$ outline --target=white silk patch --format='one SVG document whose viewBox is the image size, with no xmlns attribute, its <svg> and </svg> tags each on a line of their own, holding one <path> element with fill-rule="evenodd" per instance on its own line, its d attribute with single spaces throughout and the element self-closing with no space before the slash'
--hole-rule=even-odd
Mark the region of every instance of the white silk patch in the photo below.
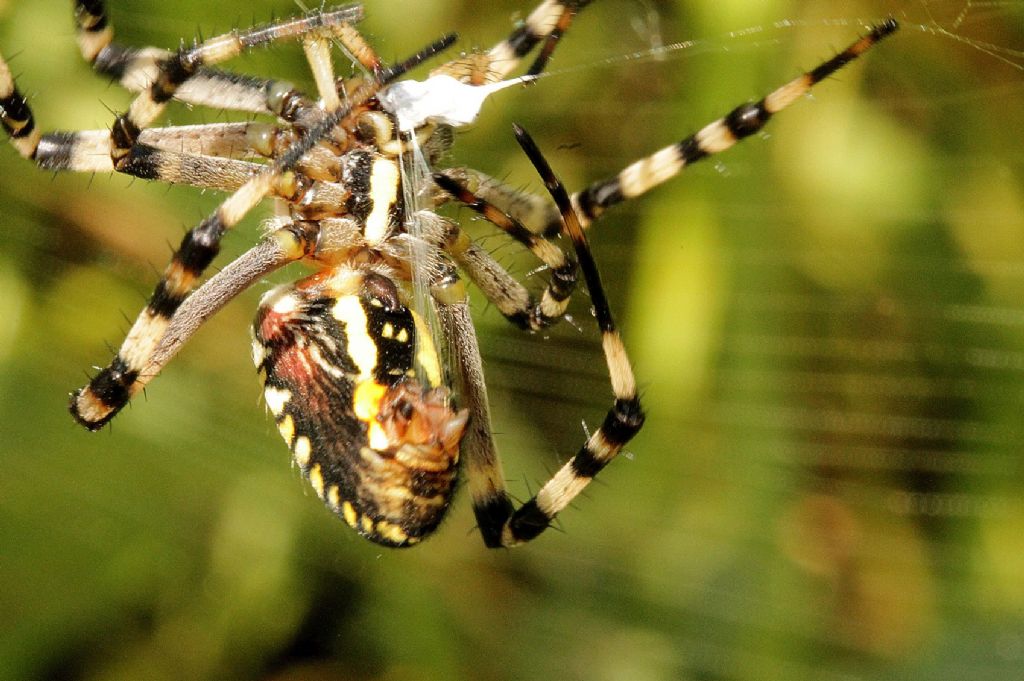
<svg viewBox="0 0 1024 681">
<path fill-rule="evenodd" d="M 444 74 L 430 77 L 424 81 L 406 80 L 394 83 L 378 95 L 378 99 L 385 110 L 396 116 L 400 129 L 413 130 L 429 122 L 439 123 L 457 127 L 467 125 L 475 121 L 485 100 L 493 93 L 513 85 L 531 81 L 535 77 L 527 76 L 481 85 L 471 85 Z"/>
</svg>

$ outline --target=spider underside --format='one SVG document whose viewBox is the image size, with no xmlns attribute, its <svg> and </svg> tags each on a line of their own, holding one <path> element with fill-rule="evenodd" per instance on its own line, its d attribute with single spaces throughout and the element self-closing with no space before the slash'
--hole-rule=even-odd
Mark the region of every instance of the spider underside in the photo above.
<svg viewBox="0 0 1024 681">
<path fill-rule="evenodd" d="M 889 18 L 827 61 L 752 103 L 743 104 L 695 133 L 574 194 L 567 193 L 527 133 L 516 127 L 516 136 L 550 191 L 553 202 L 515 190 L 473 169 L 438 167 L 455 138 L 449 126 L 429 121 L 405 131 L 377 96 L 411 69 L 451 46 L 455 36 L 445 36 L 397 65 L 385 65 L 355 28 L 364 11 L 357 5 L 323 10 L 247 30 L 234 31 L 173 51 L 119 45 L 101 0 L 75 0 L 74 11 L 80 52 L 95 70 L 139 94 L 110 130 L 40 133 L 7 65 L 0 57 L 0 119 L 18 153 L 49 171 L 109 172 L 230 192 L 216 211 L 187 233 L 113 360 L 70 398 L 71 415 L 86 428 L 97 431 L 151 381 L 206 319 L 268 273 L 299 259 L 314 267 L 314 274 L 265 294 L 253 327 L 253 359 L 263 377 L 265 401 L 303 474 L 327 506 L 363 536 L 386 546 L 409 546 L 429 535 L 444 518 L 461 468 L 466 479 L 481 534 L 487 547 L 513 546 L 536 538 L 638 432 L 645 420 L 628 356 L 615 324 L 584 232 L 605 210 L 671 179 L 688 166 L 760 130 L 774 115 L 898 28 Z M 545 328 L 563 318 L 581 272 L 594 305 L 614 400 L 601 425 L 533 497 L 516 509 L 509 495 L 492 435 L 482 365 L 462 278 L 471 280 L 507 319 L 528 332 Z M 514 73 L 532 51 L 531 75 L 542 72 L 563 34 L 590 0 L 543 0 L 507 37 L 488 51 L 459 56 L 432 70 L 471 86 L 497 83 Z M 437 208 L 452 201 L 475 210 L 536 256 L 550 274 L 545 289 L 535 296 Z M 252 46 L 300 40 L 314 76 L 316 99 L 282 81 L 236 75 L 217 66 Z M 278 206 L 275 225 L 254 247 L 200 284 L 226 233 L 266 197 Z M 153 126 L 171 100 L 261 116 L 270 120 L 171 127 Z M 410 204 L 401 177 L 415 147 L 423 150 L 429 171 L 427 195 Z M 336 43 L 353 59 L 363 75 L 348 80 L 335 77 L 331 52 Z M 443 366 L 428 319 L 434 318 L 451 355 Z M 415 294 L 420 283 L 429 293 L 424 304 Z M 559 246 L 560 235 L 572 243 L 571 253 Z"/>
</svg>

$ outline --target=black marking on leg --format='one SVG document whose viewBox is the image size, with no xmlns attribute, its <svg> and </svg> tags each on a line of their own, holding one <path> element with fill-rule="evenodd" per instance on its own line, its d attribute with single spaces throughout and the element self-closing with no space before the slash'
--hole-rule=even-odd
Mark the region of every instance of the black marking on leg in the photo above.
<svg viewBox="0 0 1024 681">
<path fill-rule="evenodd" d="M 172 99 L 179 87 L 194 75 L 202 63 L 201 53 L 197 50 L 183 50 L 174 54 L 160 64 L 159 75 L 152 85 L 150 91 L 154 103 L 162 104 Z"/>
<path fill-rule="evenodd" d="M 678 152 L 683 161 L 684 166 L 690 165 L 708 157 L 710 153 L 701 147 L 695 136 L 690 136 L 678 144 Z"/>
<path fill-rule="evenodd" d="M 478 527 L 486 547 L 491 548 L 498 548 L 503 546 L 502 535 L 504 526 L 514 512 L 514 508 L 510 499 L 504 494 L 500 494 L 480 503 L 474 503 L 473 508 Z"/>
<path fill-rule="evenodd" d="M 570 464 L 573 472 L 577 477 L 584 478 L 593 478 L 609 463 L 610 459 L 598 459 L 588 446 L 584 445 L 571 460 Z"/>
<path fill-rule="evenodd" d="M 540 53 L 525 75 L 530 77 L 539 75 L 543 71 L 550 59 L 557 45 L 564 33 L 564 28 L 556 27 L 547 37 Z"/>
<path fill-rule="evenodd" d="M 894 18 L 890 17 L 882 23 L 872 28 L 869 34 L 832 58 L 818 66 L 808 73 L 813 84 L 820 82 L 860 56 L 868 48 L 897 31 L 900 25 Z"/>
<path fill-rule="evenodd" d="M 458 40 L 457 33 L 448 33 L 405 60 L 382 69 L 375 80 L 383 85 L 387 84 L 400 77 L 405 73 L 447 49 Z"/>
<path fill-rule="evenodd" d="M 108 20 L 102 0 L 77 0 L 75 5 L 74 12 L 76 23 L 80 29 L 86 32 L 97 33 L 103 31 L 108 25 Z"/>
<path fill-rule="evenodd" d="M 771 117 L 771 113 L 766 109 L 763 100 L 756 103 L 748 103 L 735 108 L 724 118 L 724 122 L 729 131 L 738 139 L 745 138 L 759 131 L 768 121 Z"/>
<path fill-rule="evenodd" d="M 539 41 L 540 37 L 532 31 L 528 25 L 525 24 L 514 30 L 507 40 L 507 44 L 517 59 L 520 59 L 530 52 Z"/>
<path fill-rule="evenodd" d="M 175 257 L 184 269 L 197 276 L 206 269 L 219 252 L 220 241 L 226 229 L 218 211 L 204 219 L 200 224 L 185 235 Z"/>
<path fill-rule="evenodd" d="M 92 431 L 98 430 L 110 420 L 122 407 L 128 403 L 130 396 L 130 386 L 138 379 L 139 372 L 128 368 L 127 363 L 118 354 L 109 366 L 105 368 L 91 380 L 86 388 L 77 390 L 70 396 L 69 411 L 77 422 Z M 107 408 L 111 411 L 98 421 L 91 421 L 84 418 L 78 411 L 78 400 L 83 390 L 87 390 Z"/>
<path fill-rule="evenodd" d="M 601 427 L 601 431 L 609 444 L 615 446 L 620 447 L 633 438 L 642 426 L 645 420 L 645 415 L 638 397 L 633 396 L 626 398 L 616 399 L 613 407 L 608 413 Z"/>
<path fill-rule="evenodd" d="M 854 60 L 858 56 L 849 50 L 845 50 L 827 61 L 821 64 L 808 73 L 813 85 L 820 82 Z"/>
<path fill-rule="evenodd" d="M 8 97 L 0 98 L 0 122 L 12 138 L 21 138 L 29 136 L 35 130 L 33 115 L 25 97 L 16 88 Z"/>
<path fill-rule="evenodd" d="M 36 151 L 35 160 L 39 167 L 46 170 L 57 171 L 71 170 L 74 151 L 78 141 L 78 133 L 59 131 L 44 135 L 40 140 Z"/>
<path fill-rule="evenodd" d="M 508 525 L 513 538 L 517 542 L 524 542 L 532 540 L 544 531 L 550 524 L 552 519 L 539 508 L 536 499 L 532 499 L 515 511 Z"/>
<path fill-rule="evenodd" d="M 533 318 L 529 311 L 519 310 L 518 311 L 504 315 L 508 321 L 518 328 L 524 330 L 532 330 L 532 320 Z"/>
<path fill-rule="evenodd" d="M 548 285 L 548 290 L 553 300 L 560 302 L 570 298 L 575 290 L 578 278 L 577 275 L 577 263 L 573 260 L 567 258 L 565 264 L 551 270 L 551 278 Z"/>
<path fill-rule="evenodd" d="M 125 113 L 118 116 L 115 121 L 111 133 L 111 149 L 112 159 L 116 167 L 123 162 L 127 151 L 136 143 L 141 133 L 139 126 L 131 119 L 129 114 Z M 115 158 L 116 152 L 123 152 Z"/>
<path fill-rule="evenodd" d="M 169 320 L 184 301 L 188 294 L 188 290 L 184 291 L 176 290 L 165 280 L 161 280 L 157 285 L 149 302 L 147 308 L 151 314 Z"/>
<path fill-rule="evenodd" d="M 572 23 L 576 15 L 589 2 L 585 1 L 579 2 L 568 1 L 563 4 L 563 14 L 546 38 L 542 47 L 537 57 L 526 73 L 527 76 L 536 76 L 544 70 L 549 62 L 558 44 Z"/>
<path fill-rule="evenodd" d="M 118 170 L 126 174 L 143 179 L 154 180 L 161 178 L 160 161 L 161 152 L 157 149 L 148 145 L 140 144 L 135 144 L 131 148 L 129 153 Z"/>
<path fill-rule="evenodd" d="M 98 73 L 107 76 L 116 81 L 121 81 L 127 73 L 129 68 L 138 57 L 140 52 L 137 48 L 127 47 L 112 43 L 101 49 L 92 64 L 93 69 Z"/>
<path fill-rule="evenodd" d="M 128 388 L 137 379 L 139 372 L 130 368 L 124 359 L 119 355 L 114 358 L 111 364 L 92 380 L 89 385 L 92 392 L 108 407 L 119 407 L 126 403 L 129 397 Z"/>
<path fill-rule="evenodd" d="M 578 205 L 584 216 L 589 219 L 596 219 L 606 208 L 624 201 L 621 184 L 617 177 L 593 184 L 581 192 L 578 198 Z"/>
<path fill-rule="evenodd" d="M 899 23 L 894 17 L 888 17 L 880 24 L 872 28 L 868 36 L 875 41 L 880 41 L 899 30 Z"/>
</svg>

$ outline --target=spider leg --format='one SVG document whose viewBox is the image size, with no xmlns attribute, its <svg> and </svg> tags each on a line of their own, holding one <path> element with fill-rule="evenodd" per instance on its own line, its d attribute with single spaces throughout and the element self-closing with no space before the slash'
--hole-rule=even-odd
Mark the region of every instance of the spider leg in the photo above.
<svg viewBox="0 0 1024 681">
<path fill-rule="evenodd" d="M 444 285 L 435 283 L 432 290 L 444 336 L 449 342 L 451 366 L 459 387 L 460 403 L 470 414 L 461 449 L 475 516 L 486 546 L 494 548 L 522 543 L 536 537 L 551 521 L 621 449 L 635 435 L 644 421 L 629 360 L 616 328 L 588 246 L 564 189 L 557 183 L 561 209 L 567 212 L 566 222 L 575 225 L 575 232 L 568 226 L 591 295 L 600 328 L 616 401 L 600 429 L 594 433 L 573 459 L 525 505 L 516 510 L 506 490 L 503 469 L 490 427 L 490 411 L 481 358 L 464 288 L 455 277 Z M 482 249 L 465 235 L 455 223 L 426 212 L 420 216 L 429 231 L 435 232 L 442 248 L 498 308 L 511 319 L 529 309 L 532 301 L 525 289 Z"/>
<path fill-rule="evenodd" d="M 582 224 L 586 228 L 609 207 L 642 194 L 681 173 L 684 167 L 709 156 L 726 150 L 742 139 L 760 130 L 772 115 L 787 107 L 809 91 L 813 86 L 865 52 L 898 28 L 896 22 L 890 19 L 876 27 L 842 52 L 796 79 L 777 89 L 758 103 L 741 105 L 729 114 L 683 140 L 635 162 L 611 178 L 597 182 L 570 197 L 579 212 Z M 443 169 L 440 173 L 519 222 L 530 231 L 548 238 L 556 237 L 563 230 L 560 215 L 541 197 L 507 185 L 475 169 L 456 167 Z"/>
<path fill-rule="evenodd" d="M 166 331 L 143 370 L 139 372 L 138 381 L 143 387 L 156 376 L 203 323 L 215 314 L 231 300 L 268 274 L 284 266 L 313 254 L 318 244 L 321 226 L 317 221 L 295 221 L 270 233 L 255 246 L 208 279 L 187 298 L 171 317 Z"/>
<path fill-rule="evenodd" d="M 276 158 L 295 142 L 296 133 L 288 125 L 280 126 L 261 122 L 249 121 L 205 124 L 144 129 L 140 137 L 140 143 L 158 149 L 185 154 L 243 159 L 262 158 Z M 338 173 L 337 152 L 318 147 L 311 150 L 299 166 L 303 172 L 319 179 L 337 179 Z"/>
<path fill-rule="evenodd" d="M 323 13 L 316 13 L 242 31 L 232 31 L 206 40 L 192 48 L 182 48 L 159 63 L 159 72 L 149 88 L 138 95 L 127 111 L 116 118 L 111 133 L 111 156 L 115 169 L 120 170 L 137 142 L 142 130 L 153 123 L 181 87 L 195 76 L 200 67 L 228 60 L 253 47 L 279 41 L 297 38 L 361 17 L 361 9 L 350 7 Z"/>
<path fill-rule="evenodd" d="M 341 100 L 336 83 L 333 61 L 331 55 L 331 44 L 326 33 L 322 32 L 314 32 L 304 37 L 302 41 L 305 55 L 316 84 L 319 97 L 325 111 L 335 111 L 341 106 Z"/>
<path fill-rule="evenodd" d="M 451 167 L 438 171 L 513 218 L 534 234 L 542 233 L 551 224 L 560 224 L 558 212 L 550 202 L 539 196 L 504 183 L 478 170 L 464 167 Z M 550 238 L 556 234 L 544 234 Z"/>
<path fill-rule="evenodd" d="M 563 4 L 561 14 L 557 18 L 553 27 L 548 31 L 543 44 L 535 60 L 528 70 L 526 75 L 535 76 L 541 73 L 549 61 L 558 43 L 570 26 L 577 13 L 591 1 L 589 0 L 570 1 Z"/>
<path fill-rule="evenodd" d="M 109 172 L 114 170 L 110 152 L 110 130 L 73 131 L 56 131 L 42 135 L 36 128 L 33 114 L 25 98 L 18 90 L 7 63 L 0 54 L 0 123 L 11 137 L 10 142 L 25 159 L 33 160 L 41 169 L 54 171 Z M 147 129 L 141 132 L 140 142 L 144 145 L 195 154 L 232 157 L 263 155 L 271 155 L 267 142 L 266 124 L 248 123 L 217 123 L 202 125 Z"/>
<path fill-rule="evenodd" d="M 345 88 L 346 84 L 343 79 L 336 79 L 331 56 L 331 40 L 336 40 L 346 55 L 370 74 L 376 74 L 383 66 L 379 55 L 351 23 L 345 22 L 309 34 L 303 38 L 303 47 L 315 79 L 320 99 L 326 111 L 333 111 L 340 106 L 340 94 Z"/>
<path fill-rule="evenodd" d="M 592 0 L 543 0 L 509 36 L 486 52 L 469 54 L 455 59 L 433 70 L 431 75 L 446 74 L 465 82 L 477 85 L 499 82 L 516 70 L 521 62 L 540 42 L 545 41 L 539 55 L 528 71 L 528 75 L 537 75 L 544 69 L 560 39 L 578 12 Z"/>
<path fill-rule="evenodd" d="M 34 117 L 25 97 L 18 91 L 12 75 L 6 62 L 0 56 L 0 123 L 9 135 L 11 143 L 23 158 L 34 160 L 41 136 L 35 125 Z"/>
<path fill-rule="evenodd" d="M 227 191 L 236 191 L 265 170 L 267 165 L 242 160 L 222 158 L 169 151 L 138 144 L 132 153 L 130 162 L 122 168 L 122 172 L 141 178 Z M 279 176 L 267 189 L 267 196 L 275 196 L 293 203 L 301 201 L 304 215 L 331 214 L 348 199 L 350 193 L 343 183 L 311 179 L 316 175 L 307 172 L 308 166 L 305 159 L 294 167 L 299 171 Z"/>
<path fill-rule="evenodd" d="M 230 157 L 256 155 L 273 157 L 295 140 L 274 126 L 260 123 L 232 123 L 157 129 L 151 133 L 148 127 L 172 98 L 205 105 L 279 115 L 287 121 L 303 120 L 308 128 L 322 117 L 322 110 L 288 83 L 253 79 L 210 70 L 204 65 L 224 60 L 254 46 L 295 37 L 304 38 L 309 59 L 328 110 L 336 110 L 340 100 L 324 36 L 337 37 L 346 50 L 375 72 L 381 69 L 378 57 L 349 23 L 363 16 L 357 5 L 214 37 L 191 49 L 170 52 L 151 48 L 124 48 L 112 42 L 113 33 L 101 0 L 76 0 L 75 9 L 79 45 L 83 56 L 100 72 L 116 78 L 131 90 L 142 91 L 125 114 L 118 117 L 111 131 L 54 132 L 42 136 L 36 131 L 26 99 L 17 91 L 6 63 L 0 57 L 0 97 L 5 105 L 0 111 L 0 122 L 8 130 L 19 153 L 45 169 L 90 172 L 115 170 L 147 179 L 164 179 L 227 189 L 238 186 L 234 178 L 249 176 L 253 168 L 236 164 L 199 161 L 182 157 L 172 158 L 154 151 L 155 147 L 173 152 Z M 313 151 L 300 169 L 316 179 L 331 180 L 336 164 Z M 172 144 L 186 145 L 189 140 L 201 140 L 209 147 L 196 151 L 168 148 Z M 201 177 L 222 173 L 228 178 L 226 184 L 211 184 Z M 162 175 L 155 167 L 185 168 L 180 172 Z"/>
<path fill-rule="evenodd" d="M 276 131 L 276 126 L 265 123 L 251 122 L 224 122 L 192 125 L 148 128 L 140 134 L 140 143 L 160 149 L 187 154 L 242 159 L 274 156 L 274 146 L 272 136 Z M 109 142 L 109 131 L 105 132 Z"/>
<path fill-rule="evenodd" d="M 436 287 L 435 293 L 437 317 L 450 348 L 450 368 L 459 391 L 460 406 L 469 412 L 467 427 L 464 431 L 460 449 L 474 513 L 486 546 L 497 547 L 502 545 L 502 532 L 505 523 L 515 510 L 506 490 L 502 463 L 496 448 L 490 424 L 490 411 L 479 347 L 466 293 L 460 282 L 456 281 L 445 287 Z"/>
<path fill-rule="evenodd" d="M 148 89 L 158 78 L 162 64 L 173 56 L 174 52 L 155 47 L 131 48 L 113 42 L 113 29 L 102 0 L 76 0 L 74 7 L 77 39 L 82 56 L 96 72 L 112 79 L 130 91 L 139 92 Z M 288 83 L 227 72 L 201 65 L 189 80 L 181 85 L 174 95 L 175 99 L 196 105 L 255 113 L 285 114 L 298 107 L 312 104 Z"/>
<path fill-rule="evenodd" d="M 455 268 L 441 264 L 431 263 L 429 280 L 430 300 L 434 307 L 444 341 L 452 381 L 458 392 L 460 406 L 470 414 L 460 445 L 461 465 L 465 472 L 475 514 L 486 545 L 492 547 L 500 546 L 503 523 L 515 510 L 506 490 L 502 465 L 491 430 L 490 411 L 481 357 L 466 290 Z M 426 209 L 415 216 L 429 245 L 428 252 L 446 252 L 452 256 L 451 244 L 465 238 L 457 224 Z M 456 260 L 457 266 L 468 271 L 464 265 Z"/>
<path fill-rule="evenodd" d="M 507 295 L 496 295 L 492 298 L 506 317 L 522 329 L 537 330 L 550 326 L 564 315 L 577 281 L 577 263 L 551 241 L 530 231 L 517 220 L 448 175 L 437 173 L 432 177 L 437 185 L 455 199 L 477 212 L 523 245 L 551 270 L 551 278 L 538 303 L 528 296 L 524 301 L 520 297 L 511 307 L 507 303 L 512 300 Z M 473 250 L 474 245 L 465 235 L 459 234 L 449 241 L 448 250 L 459 263 L 466 266 L 467 270 L 484 292 L 493 291 L 504 271 L 494 262 L 499 271 L 479 258 L 482 249 Z M 499 291 L 507 290 L 507 285 L 498 287 Z"/>
<path fill-rule="evenodd" d="M 110 130 L 77 131 L 73 132 L 59 131 L 43 134 L 36 129 L 33 114 L 25 98 L 18 90 L 6 61 L 0 55 L 0 123 L 9 134 L 11 143 L 24 158 L 34 161 L 41 169 L 54 171 L 109 172 L 114 170 L 110 152 Z M 140 141 L 143 146 L 159 147 L 178 146 L 182 152 L 224 156 L 253 155 L 253 142 L 266 135 L 252 123 L 222 123 L 205 125 L 147 129 L 140 134 Z"/>
<path fill-rule="evenodd" d="M 516 509 L 506 491 L 501 463 L 490 431 L 489 408 L 479 351 L 464 293 L 437 294 L 440 321 L 451 344 L 453 364 L 459 379 L 463 405 L 471 414 L 462 446 L 474 511 L 485 545 L 492 548 L 513 546 L 533 539 L 549 526 L 552 521 L 621 450 L 643 425 L 644 417 L 629 359 L 616 326 L 587 240 L 567 193 L 529 137 L 517 126 L 517 137 L 542 176 L 558 207 L 567 233 L 571 239 L 591 297 L 609 371 L 614 401 L 600 428 L 592 434 L 572 459 L 567 463 L 524 505 Z M 478 265 L 468 261 L 466 255 L 474 244 L 461 234 L 456 225 L 449 223 L 444 247 L 474 280 L 479 279 Z M 493 292 L 482 286 L 489 299 Z"/>
<path fill-rule="evenodd" d="M 559 208 L 564 229 L 572 241 L 592 302 L 597 323 L 602 335 L 602 344 L 609 372 L 614 402 L 601 425 L 587 440 L 575 455 L 542 486 L 535 496 L 514 512 L 504 521 L 501 533 L 501 545 L 510 546 L 532 540 L 549 526 L 557 514 L 567 506 L 640 430 L 645 419 L 628 355 L 616 326 L 601 282 L 599 273 L 577 213 L 566 191 L 528 134 L 520 126 L 515 126 L 517 139 L 543 178 L 546 186 Z"/>
<path fill-rule="evenodd" d="M 226 59 L 249 47 L 306 33 L 345 21 L 352 9 L 292 20 L 239 33 L 231 33 L 211 39 L 191 50 L 181 50 L 160 61 L 159 72 L 148 89 L 137 97 L 128 112 L 119 116 L 111 131 L 54 132 L 42 136 L 35 127 L 33 115 L 25 97 L 18 91 L 7 63 L 0 56 L 0 123 L 11 136 L 11 141 L 21 156 L 36 162 L 43 169 L 90 172 L 114 170 L 149 179 L 163 176 L 154 173 L 153 166 L 169 164 L 154 159 L 155 149 L 173 139 L 208 139 L 211 132 L 224 131 L 212 137 L 222 142 L 216 151 L 236 155 L 239 149 L 252 150 L 262 155 L 273 156 L 278 150 L 273 127 L 262 124 L 218 124 L 180 128 L 176 134 L 166 127 L 147 134 L 147 128 L 180 88 L 193 81 L 199 65 L 205 61 Z M 266 99 L 290 100 L 293 107 L 291 86 L 260 95 Z M 106 27 L 98 34 L 109 37 L 105 19 L 88 25 Z M 286 106 L 279 101 L 274 108 Z"/>
<path fill-rule="evenodd" d="M 266 168 L 263 164 L 223 157 L 229 155 L 256 155 L 252 147 L 237 147 L 246 143 L 244 128 L 261 124 L 227 123 L 144 130 L 127 163 L 122 166 L 121 172 L 141 178 L 233 192 Z M 12 136 L 10 140 L 20 153 L 43 169 L 51 171 L 110 172 L 114 170 L 110 157 L 110 132 L 105 130 L 33 134 L 30 108 L 23 104 L 19 114 L 16 104 L 23 103 L 16 91 L 8 90 L 7 98 L 0 96 L 0 122 Z M 300 191 L 305 201 L 304 208 L 307 214 L 332 211 L 347 198 L 348 192 L 343 185 L 332 181 L 315 180 L 305 184 L 284 183 L 275 186 L 271 192 L 282 198 L 293 199 Z M 317 154 L 312 153 L 300 165 L 303 175 L 310 177 L 336 177 L 337 160 L 315 168 Z M 0 58 L 0 86 L 3 81 L 4 62 Z M 187 151 L 178 151 L 161 148 L 179 145 Z M 223 156 L 201 154 L 197 151 L 218 152 Z"/>
<path fill-rule="evenodd" d="M 173 316 L 188 296 L 196 282 L 217 254 L 222 237 L 265 197 L 289 185 L 301 190 L 295 173 L 290 172 L 320 140 L 352 115 L 353 109 L 363 104 L 388 84 L 454 42 L 455 35 L 447 35 L 399 64 L 380 71 L 374 79 L 364 82 L 350 96 L 345 106 L 325 116 L 298 141 L 259 174 L 251 178 L 221 204 L 215 212 L 186 234 L 146 306 L 134 323 L 112 362 L 98 373 L 87 385 L 72 394 L 69 407 L 76 420 L 90 430 L 98 430 L 115 415 L 142 386 L 140 375 L 150 362 L 166 332 Z M 228 51 L 237 41 L 229 39 Z M 273 26 L 265 30 L 272 33 Z"/>
<path fill-rule="evenodd" d="M 227 190 L 237 189 L 240 184 L 263 168 L 263 164 L 244 162 L 245 159 L 274 158 L 288 149 L 295 140 L 295 135 L 277 126 L 257 122 L 220 123 L 144 129 L 138 142 L 118 171 L 132 176 Z M 57 131 L 44 134 L 34 141 L 35 147 L 26 144 L 22 154 L 46 171 L 115 172 L 111 158 L 109 130 L 70 131 Z M 338 156 L 329 147 L 317 146 L 296 167 L 310 179 L 334 182 L 340 179 Z"/>
<path fill-rule="evenodd" d="M 483 293 L 488 300 L 497 307 L 500 312 L 519 326 L 518 320 L 524 319 L 536 306 L 536 302 L 528 290 L 505 270 L 490 254 L 462 232 L 458 225 L 453 222 L 446 221 L 447 229 L 442 247 Z"/>
<path fill-rule="evenodd" d="M 295 142 L 297 134 L 293 127 L 251 121 L 242 122 L 218 123 L 145 129 L 140 136 L 140 144 L 160 150 L 194 156 L 211 156 L 236 159 L 275 158 L 285 152 Z M 326 146 L 316 146 L 310 150 L 297 167 L 304 174 L 314 179 L 333 181 L 340 179 L 340 168 L 336 149 Z M 95 135 L 99 131 L 89 131 L 88 135 Z M 106 143 L 109 148 L 109 132 Z"/>
<path fill-rule="evenodd" d="M 688 166 L 701 160 L 729 149 L 741 140 L 761 130 L 773 115 L 788 107 L 807 93 L 814 86 L 866 52 L 879 42 L 898 30 L 897 22 L 890 18 L 875 27 L 844 50 L 816 67 L 775 90 L 759 101 L 738 106 L 725 116 L 707 125 L 696 133 L 631 164 L 611 178 L 594 183 L 571 197 L 583 227 L 587 227 L 609 207 L 641 195 L 681 173 Z M 562 227 L 558 221 L 551 221 L 542 233 L 549 235 L 558 233 Z"/>
</svg>

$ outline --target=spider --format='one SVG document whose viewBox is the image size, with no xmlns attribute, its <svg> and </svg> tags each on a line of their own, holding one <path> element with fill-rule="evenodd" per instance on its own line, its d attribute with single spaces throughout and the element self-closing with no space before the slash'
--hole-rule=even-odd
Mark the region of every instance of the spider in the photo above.
<svg viewBox="0 0 1024 681">
<path fill-rule="evenodd" d="M 150 382 L 206 319 L 268 273 L 299 259 L 316 269 L 312 275 L 264 294 L 253 325 L 253 359 L 263 378 L 265 401 L 298 466 L 324 503 L 360 534 L 384 546 L 411 546 L 430 534 L 446 514 L 460 466 L 464 466 L 479 530 L 487 547 L 513 546 L 536 538 L 639 431 L 645 418 L 627 352 L 616 328 L 584 231 L 609 207 L 645 193 L 703 158 L 724 151 L 898 28 L 892 18 L 881 22 L 837 55 L 753 103 L 743 104 L 693 134 L 574 194 L 567 192 L 527 133 L 517 126 L 514 134 L 537 169 L 555 203 L 521 192 L 470 168 L 440 168 L 439 160 L 454 142 L 452 128 L 441 115 L 402 124 L 402 111 L 387 106 L 394 82 L 456 41 L 449 34 L 395 65 L 385 65 L 354 27 L 363 15 L 358 4 L 322 10 L 246 30 L 236 30 L 172 51 L 118 45 L 101 0 L 75 0 L 74 14 L 81 53 L 97 72 L 138 93 L 127 111 L 117 115 L 110 130 L 39 133 L 5 62 L 0 58 L 0 119 L 18 153 L 47 171 L 122 172 L 132 176 L 231 192 L 215 211 L 187 233 L 113 360 L 70 398 L 70 413 L 85 428 L 97 431 Z M 615 399 L 601 425 L 535 495 L 517 508 L 509 497 L 492 435 L 481 361 L 461 274 L 469 278 L 511 323 L 530 332 L 542 329 L 563 318 L 581 270 L 592 302 Z M 470 90 L 500 83 L 536 50 L 528 77 L 542 72 L 560 38 L 590 0 L 544 0 L 490 51 L 462 55 L 431 71 Z M 433 211 L 449 201 L 468 205 L 534 254 L 551 273 L 540 296 L 532 294 L 452 221 Z M 300 40 L 315 79 L 316 99 L 285 82 L 233 74 L 216 66 L 256 45 Z M 260 242 L 196 287 L 218 253 L 221 240 L 249 211 L 266 198 L 274 199 L 278 215 Z M 269 117 L 272 122 L 217 123 L 174 127 L 153 127 L 170 100 Z M 351 79 L 336 78 L 330 58 L 336 42 L 363 74 Z M 422 150 L 428 170 L 416 185 L 406 173 L 416 149 Z M 448 346 L 447 373 L 431 330 Z M 566 235 L 574 248 L 568 254 L 557 242 Z"/>
</svg>

